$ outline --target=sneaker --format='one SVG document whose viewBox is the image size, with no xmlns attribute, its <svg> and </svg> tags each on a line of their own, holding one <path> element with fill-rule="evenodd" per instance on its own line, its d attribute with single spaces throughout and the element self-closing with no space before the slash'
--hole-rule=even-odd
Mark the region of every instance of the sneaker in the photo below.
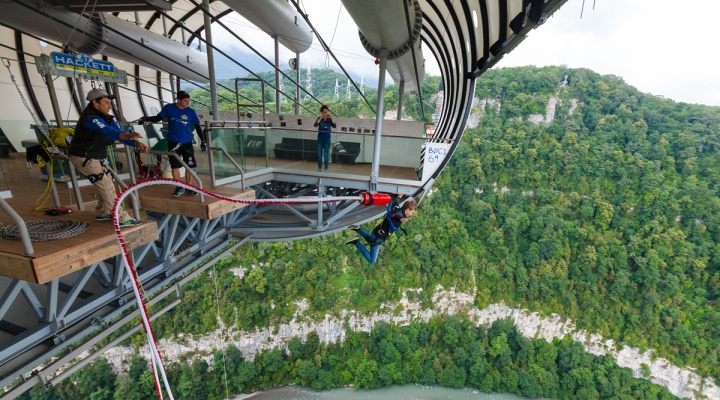
<svg viewBox="0 0 720 400">
<path fill-rule="evenodd" d="M 112 215 L 107 215 L 103 216 L 96 216 L 96 221 L 108 221 L 112 220 Z"/>
<path fill-rule="evenodd" d="M 317 169 L 317 172 L 322 172 L 322 169 Z"/>
<path fill-rule="evenodd" d="M 360 226 L 358 225 L 349 225 L 347 229 L 355 231 L 359 231 L 360 230 Z"/>
<path fill-rule="evenodd" d="M 188 190 L 185 191 L 185 194 L 192 196 L 196 196 L 200 194 L 199 193 L 193 190 L 188 189 Z"/>
<path fill-rule="evenodd" d="M 143 222 L 142 220 L 136 219 L 132 219 L 119 223 L 120 227 L 125 227 L 141 225 Z"/>
<path fill-rule="evenodd" d="M 354 245 L 360 241 L 360 238 L 353 238 L 355 239 L 351 239 L 346 242 L 345 245 Z"/>
<path fill-rule="evenodd" d="M 184 189 L 180 187 L 177 187 L 173 194 L 173 197 L 179 197 L 184 193 Z"/>
</svg>

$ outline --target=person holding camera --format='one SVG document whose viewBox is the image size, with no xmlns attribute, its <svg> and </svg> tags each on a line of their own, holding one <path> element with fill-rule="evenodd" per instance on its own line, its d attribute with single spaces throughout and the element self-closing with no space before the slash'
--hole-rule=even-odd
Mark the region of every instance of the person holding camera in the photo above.
<svg viewBox="0 0 720 400">
<path fill-rule="evenodd" d="M 328 169 L 331 140 L 331 129 L 337 127 L 332 117 L 329 112 L 329 109 L 327 105 L 322 105 L 320 109 L 321 115 L 313 125 L 318 128 L 318 137 L 317 141 L 318 157 L 318 172 L 322 172 L 322 162 L 324 157 L 324 168 L 326 172 Z"/>
</svg>

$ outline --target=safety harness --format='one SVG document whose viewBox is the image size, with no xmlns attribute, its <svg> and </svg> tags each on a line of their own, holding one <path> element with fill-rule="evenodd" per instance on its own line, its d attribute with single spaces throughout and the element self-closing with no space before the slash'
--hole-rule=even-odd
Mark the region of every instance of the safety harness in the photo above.
<svg viewBox="0 0 720 400">
<path fill-rule="evenodd" d="M 380 240 L 380 242 L 385 241 L 393 233 L 399 230 L 406 234 L 407 234 L 404 228 L 395 225 L 392 219 L 395 214 L 393 212 L 393 204 L 387 204 L 387 212 L 384 219 L 374 230 L 376 239 Z M 388 222 L 387 229 L 383 229 L 386 220 Z M 375 244 L 380 244 L 376 240 Z"/>
</svg>

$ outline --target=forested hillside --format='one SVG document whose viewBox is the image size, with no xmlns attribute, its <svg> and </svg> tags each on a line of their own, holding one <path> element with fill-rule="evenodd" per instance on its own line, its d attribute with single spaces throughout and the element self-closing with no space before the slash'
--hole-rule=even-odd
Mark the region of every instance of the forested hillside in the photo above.
<svg viewBox="0 0 720 400">
<path fill-rule="evenodd" d="M 467 131 L 453 158 L 434 187 L 439 190 L 421 205 L 420 212 L 408 226 L 409 236 L 398 235 L 385 247 L 379 263 L 373 266 L 360 261 L 352 249 L 339 246 L 348 237 L 341 235 L 290 243 L 255 245 L 253 250 L 242 249 L 231 264 L 246 266 L 262 263 L 266 267 L 253 269 L 243 281 L 228 272 L 223 277 L 225 315 L 229 324 L 238 310 L 237 324 L 246 329 L 292 313 L 292 301 L 307 297 L 314 311 L 323 312 L 347 307 L 371 311 L 383 302 L 398 299 L 403 288 L 457 285 L 462 290 L 478 285 L 477 306 L 503 300 L 511 304 L 573 318 L 579 326 L 633 346 L 656 349 L 656 354 L 679 364 L 695 366 L 702 374 L 719 377 L 720 315 L 716 301 L 720 295 L 720 199 L 717 192 L 720 181 L 720 108 L 680 103 L 639 92 L 618 77 L 559 67 L 490 70 L 478 79 L 476 93 L 479 99 L 497 99 L 501 105 L 497 110 L 488 105 L 478 127 Z M 212 316 L 206 316 L 207 322 L 188 321 L 188 313 L 202 314 L 211 304 L 198 304 L 186 313 L 177 313 L 167 331 L 201 331 L 215 327 Z M 536 124 L 526 121 L 527 114 L 543 113 L 551 97 L 559 98 L 554 121 Z M 568 87 L 558 86 L 566 74 L 570 77 Z M 578 103 L 571 116 L 572 98 Z"/>
<path fill-rule="evenodd" d="M 248 244 L 216 266 L 220 313 L 224 323 L 248 330 L 292 319 L 300 300 L 308 301 L 307 317 L 322 319 L 326 313 L 338 316 L 344 308 L 372 313 L 384 303 L 399 301 L 404 292 L 432 308 L 431 296 L 437 285 L 470 293 L 477 289 L 475 301 L 478 307 L 501 301 L 516 307 L 569 317 L 581 328 L 641 349 L 649 349 L 679 365 L 695 367 L 701 375 L 720 378 L 720 311 L 717 301 L 720 296 L 720 108 L 681 103 L 640 92 L 616 76 L 603 76 L 585 69 L 523 67 L 488 71 L 477 80 L 476 97 L 492 100 L 481 113 L 479 125 L 467 131 L 449 163 L 411 221 L 405 225 L 408 235 L 396 234 L 383 246 L 378 264 L 370 265 L 359 257 L 354 247 L 342 245 L 352 231 L 297 242 Z M 380 337 L 353 332 L 345 343 L 306 354 L 307 344 L 280 357 L 286 367 L 273 370 L 265 352 L 255 364 L 237 361 L 235 387 L 238 391 L 292 381 L 324 388 L 331 384 L 355 384 L 363 388 L 405 382 L 439 383 L 454 386 L 459 382 L 486 390 L 508 390 L 533 396 L 570 397 L 569 393 L 605 398 L 621 392 L 610 392 L 606 382 L 626 382 L 620 398 L 656 398 L 669 395 L 644 382 L 635 383 L 609 360 L 575 354 L 577 346 L 564 341 L 551 344 L 554 356 L 543 355 L 547 343 L 514 341 L 511 329 L 499 336 L 495 330 L 462 331 L 463 353 L 443 341 L 447 332 L 414 347 L 412 330 L 435 332 L 459 321 L 441 319 L 408 327 L 386 327 Z M 205 273 L 184 287 L 183 303 L 154 323 L 158 337 L 171 337 L 180 333 L 198 334 L 218 329 L 214 276 Z M 202 376 L 203 364 L 176 367 L 175 383 L 220 379 L 213 374 Z M 537 123 L 527 121 L 528 114 L 542 114 L 557 100 L 554 120 Z M 143 378 L 131 369 L 131 376 L 117 379 L 120 384 L 135 388 Z M 370 115 L 362 104 L 345 106 L 344 116 Z M 439 81 L 433 77 L 423 98 L 429 100 Z M 572 372 L 573 387 L 562 374 L 578 367 L 584 370 Z M 482 357 L 478 346 L 472 347 L 476 340 L 483 341 Z M 223 392 L 216 387 L 202 386 L 214 393 Z M 138 334 L 133 340 L 137 345 L 145 340 Z M 501 362 L 507 344 L 512 351 Z M 570 78 L 567 86 L 559 85 L 566 75 Z M 391 89 L 385 97 L 391 103 L 394 95 Z M 401 342 L 412 345 L 406 353 Z"/>
<path fill-rule="evenodd" d="M 657 349 L 657 354 L 678 363 L 696 366 L 704 374 L 720 377 L 720 311 L 716 302 L 720 294 L 720 202 L 718 196 L 720 172 L 720 108 L 684 104 L 639 92 L 615 76 L 601 76 L 588 70 L 518 68 L 491 71 L 478 81 L 478 94 L 499 98 L 503 103 L 499 113 L 487 113 L 476 130 L 469 131 L 439 185 L 441 197 L 459 205 L 468 234 L 477 241 L 479 304 L 501 299 L 570 317 L 590 330 L 636 346 Z M 565 110 L 573 97 L 582 103 L 571 117 L 561 111 L 552 124 L 535 126 L 516 120 L 532 93 L 539 103 L 552 96 L 566 72 L 572 83 L 559 93 Z M 493 192 L 493 183 L 510 188 L 508 193 Z M 478 195 L 475 188 L 485 189 Z"/>
<path fill-rule="evenodd" d="M 665 388 L 633 377 L 630 370 L 619 368 L 610 356 L 597 357 L 586 353 L 582 345 L 569 338 L 549 343 L 543 339 L 531 340 L 524 338 L 508 320 L 498 320 L 491 326 L 476 326 L 465 318 L 448 317 L 402 326 L 377 323 L 370 333 L 348 332 L 348 339 L 342 344 L 323 344 L 313 331 L 304 342 L 296 337 L 288 342 L 287 351 L 282 347 L 260 353 L 248 361 L 237 348 L 229 346 L 225 353 L 216 351 L 212 364 L 197 358 L 170 365 L 168 371 L 175 398 L 185 400 L 223 399 L 226 395 L 252 391 L 284 384 L 302 384 L 320 390 L 351 384 L 358 389 L 371 389 L 389 385 L 414 383 L 458 388 L 468 386 L 487 392 L 511 392 L 530 397 L 593 400 L 599 398 L 662 400 L 678 399 Z M 86 400 L 136 400 L 156 398 L 153 377 L 145 359 L 135 358 L 130 362 L 128 372 L 116 377 L 107 361 L 101 358 L 61 384 L 45 392 L 39 385 L 20 398 L 24 400 Z"/>
</svg>

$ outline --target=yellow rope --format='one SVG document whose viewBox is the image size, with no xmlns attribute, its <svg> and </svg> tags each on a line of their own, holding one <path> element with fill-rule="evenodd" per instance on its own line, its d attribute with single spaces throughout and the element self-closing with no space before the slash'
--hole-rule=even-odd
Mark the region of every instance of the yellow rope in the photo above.
<svg viewBox="0 0 720 400">
<path fill-rule="evenodd" d="M 66 139 L 66 136 L 70 136 L 74 135 L 74 129 L 65 127 L 67 128 L 49 128 L 49 137 L 52 142 L 58 147 L 65 150 L 68 146 Z"/>
<path fill-rule="evenodd" d="M 42 143 L 44 150 L 50 159 L 46 162 L 42 157 L 38 156 L 37 161 L 40 167 L 42 167 L 47 164 L 48 166 L 48 183 L 46 186 L 45 190 L 36 201 L 32 210 L 32 215 L 44 215 L 46 211 L 52 208 L 45 206 L 52 193 L 52 183 L 51 179 L 55 179 L 53 169 L 53 153 L 47 150 L 51 145 L 46 138 Z M 49 137 L 53 144 L 59 148 L 66 149 L 67 147 L 67 143 L 66 136 L 74 135 L 74 129 L 70 128 L 49 128 Z M 74 166 L 70 165 L 70 169 Z"/>
<path fill-rule="evenodd" d="M 44 192 L 37 199 L 31 212 L 33 216 L 34 215 L 45 215 L 45 212 L 53 207 L 46 207 L 45 205 L 48 199 L 50 198 L 52 190 L 52 183 L 51 179 L 54 179 L 53 166 L 53 158 L 52 153 L 47 151 L 47 148 L 44 147 L 45 152 L 47 153 L 50 158 L 48 162 L 48 179 L 46 187 Z M 39 161 L 44 161 L 38 156 Z"/>
</svg>

